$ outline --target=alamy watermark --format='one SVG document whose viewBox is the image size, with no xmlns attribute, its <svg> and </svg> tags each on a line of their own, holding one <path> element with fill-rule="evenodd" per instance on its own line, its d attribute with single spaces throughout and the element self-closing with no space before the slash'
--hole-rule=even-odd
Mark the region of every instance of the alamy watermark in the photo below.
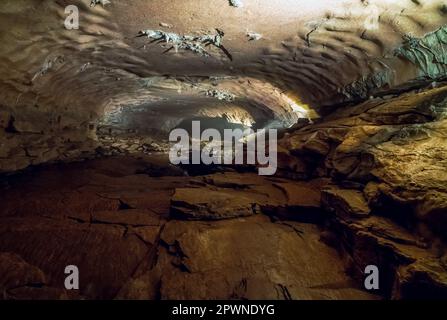
<svg viewBox="0 0 447 320">
<path fill-rule="evenodd" d="M 79 28 L 79 8 L 75 5 L 70 5 L 65 8 L 65 14 L 68 15 L 64 21 L 64 25 L 67 30 L 78 30 Z"/>
<path fill-rule="evenodd" d="M 365 267 L 364 273 L 366 276 L 364 280 L 364 286 L 366 290 L 379 290 L 379 268 L 375 265 L 369 265 Z"/>
<path fill-rule="evenodd" d="M 64 285 L 67 290 L 79 290 L 79 270 L 77 266 L 73 265 L 69 265 L 65 267 L 64 273 L 67 275 L 64 282 Z"/>
<path fill-rule="evenodd" d="M 172 164 L 176 165 L 183 164 L 191 164 L 218 165 L 222 164 L 229 165 L 241 165 L 245 164 L 252 165 L 259 164 L 258 175 L 272 175 L 276 173 L 277 167 L 277 129 L 272 129 L 255 131 L 251 129 L 224 129 L 223 137 L 219 130 L 215 129 L 208 129 L 201 131 L 200 121 L 192 121 L 192 127 L 191 134 L 184 129 L 174 129 L 169 136 L 169 141 L 174 144 L 171 148 L 169 154 L 169 158 Z"/>
</svg>

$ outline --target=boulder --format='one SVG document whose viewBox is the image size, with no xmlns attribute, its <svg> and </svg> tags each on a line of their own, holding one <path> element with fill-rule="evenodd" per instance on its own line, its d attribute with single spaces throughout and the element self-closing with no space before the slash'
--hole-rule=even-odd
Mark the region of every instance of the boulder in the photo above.
<svg viewBox="0 0 447 320">
<path fill-rule="evenodd" d="M 363 218 L 368 216 L 371 211 L 362 192 L 357 190 L 347 189 L 343 189 L 333 186 L 326 188 L 321 191 L 321 197 L 323 206 L 330 211 L 334 211 L 336 215 L 342 217 Z"/>
</svg>

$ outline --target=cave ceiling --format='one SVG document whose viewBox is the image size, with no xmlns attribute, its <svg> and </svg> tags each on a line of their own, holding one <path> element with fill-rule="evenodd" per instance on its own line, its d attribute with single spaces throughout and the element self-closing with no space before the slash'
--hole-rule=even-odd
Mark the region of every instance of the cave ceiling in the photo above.
<svg viewBox="0 0 447 320">
<path fill-rule="evenodd" d="M 174 124 L 186 118 L 196 116 L 223 117 L 245 124 L 265 123 L 267 119 L 277 119 L 285 125 L 292 125 L 299 116 L 315 116 L 325 107 L 356 99 L 363 99 L 377 92 L 394 88 L 423 79 L 433 81 L 445 75 L 445 61 L 431 61 L 430 55 L 446 39 L 443 27 L 447 19 L 446 1 L 403 0 L 349 1 L 315 0 L 311 1 L 285 0 L 243 0 L 240 6 L 234 6 L 227 0 L 193 0 L 171 1 L 122 0 L 100 1 L 95 5 L 89 0 L 3 0 L 0 5 L 0 64 L 2 105 L 12 113 L 20 111 L 64 114 L 64 118 L 78 118 L 82 114 L 85 122 L 115 114 L 124 107 L 147 106 L 153 109 L 153 126 L 167 120 Z M 75 4 L 79 9 L 79 30 L 67 30 L 64 26 L 66 6 Z M 443 50 L 438 57 L 446 59 Z M 291 113 L 296 106 L 304 108 Z"/>
</svg>

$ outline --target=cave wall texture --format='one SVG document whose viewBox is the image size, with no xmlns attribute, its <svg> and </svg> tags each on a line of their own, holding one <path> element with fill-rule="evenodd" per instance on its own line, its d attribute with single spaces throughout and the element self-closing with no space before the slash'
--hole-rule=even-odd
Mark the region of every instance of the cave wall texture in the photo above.
<svg viewBox="0 0 447 320">
<path fill-rule="evenodd" d="M 326 277 L 329 263 L 319 263 L 319 259 L 332 259 L 321 240 L 342 251 L 353 276 L 361 279 L 364 265 L 375 264 L 387 273 L 380 295 L 387 298 L 447 298 L 447 142 L 447 2 L 438 0 L 310 0 L 244 0 L 241 7 L 231 6 L 228 0 L 113 0 L 108 1 L 74 0 L 1 0 L 0 11 L 0 174 L 8 175 L 34 165 L 132 152 L 164 151 L 169 131 L 195 118 L 252 128 L 281 127 L 277 176 L 265 179 L 249 172 L 187 177 L 180 168 L 149 166 L 131 157 L 98 159 L 58 171 L 58 167 L 45 168 L 22 187 L 8 183 L 1 210 L 1 257 L 13 271 L 20 264 L 22 270 L 33 269 L 31 283 L 58 285 L 64 259 L 72 256 L 88 271 L 87 279 L 101 278 L 102 262 L 107 261 L 103 278 L 108 287 L 93 286 L 81 294 L 89 298 L 283 298 L 300 297 L 301 282 L 288 276 L 303 273 L 312 280 Z M 283 258 L 280 281 L 289 282 L 289 293 L 278 289 L 277 265 L 262 269 L 253 255 L 244 260 L 233 252 L 249 252 L 262 248 L 266 261 L 276 254 Z M 359 297 L 357 290 L 334 288 L 306 288 L 304 298 L 334 298 Z M 64 26 L 66 5 L 76 4 L 80 11 L 80 30 L 67 30 Z M 151 250 L 160 250 L 160 260 L 152 259 L 153 267 L 133 274 L 147 253 L 149 243 Z M 244 294 L 235 295 L 233 284 L 242 269 L 247 277 Z M 325 234 L 306 223 L 325 214 Z M 225 241 L 231 244 L 218 255 L 202 243 L 218 244 Z M 78 252 L 70 241 L 81 241 L 83 233 L 88 233 L 86 251 Z M 295 221 L 306 222 L 297 226 L 312 235 L 311 241 L 296 237 Z M 335 259 L 338 280 L 345 282 L 344 263 Z M 276 224 L 258 213 L 285 218 L 290 222 Z M 318 273 L 309 272 L 305 260 L 314 260 Z M 249 230 L 254 238 L 245 242 L 241 230 Z M 129 215 L 126 220 L 119 212 L 125 202 Z M 311 243 L 314 250 L 308 255 L 299 251 Z M 117 256 L 125 256 L 126 264 L 116 263 Z M 191 269 L 185 278 L 178 266 Z M 174 211 L 181 219 L 166 219 Z M 228 260 L 240 263 L 227 268 Z"/>
<path fill-rule="evenodd" d="M 334 105 L 354 101 L 361 101 L 370 97 L 442 80 L 446 73 L 446 5 L 444 1 L 300 1 L 280 0 L 274 1 L 246 0 L 243 7 L 231 7 L 226 0 L 213 1 L 193 0 L 171 2 L 135 0 L 130 2 L 117 0 L 105 5 L 90 6 L 90 0 L 72 1 L 5 0 L 0 3 L 0 65 L 1 125 L 0 172 L 10 172 L 48 161 L 81 158 L 91 155 L 101 143 L 96 136 L 98 125 L 107 127 L 108 121 L 125 109 L 147 107 L 143 124 L 155 130 L 155 135 L 163 135 L 183 120 L 195 117 L 223 117 L 237 123 L 262 126 L 273 120 L 287 127 L 304 115 L 291 111 L 290 99 L 303 104 L 313 114 L 330 112 Z M 220 46 L 206 46 L 206 54 L 183 49 L 171 50 L 167 43 L 151 43 L 151 37 L 137 37 L 140 31 L 160 30 L 178 35 L 216 35 L 216 28 L 224 32 Z M 65 30 L 63 23 L 67 15 L 63 10 L 72 3 L 80 8 L 80 30 Z M 378 27 L 364 24 L 371 16 L 377 17 Z M 117 124 L 126 130 L 126 123 Z"/>
</svg>

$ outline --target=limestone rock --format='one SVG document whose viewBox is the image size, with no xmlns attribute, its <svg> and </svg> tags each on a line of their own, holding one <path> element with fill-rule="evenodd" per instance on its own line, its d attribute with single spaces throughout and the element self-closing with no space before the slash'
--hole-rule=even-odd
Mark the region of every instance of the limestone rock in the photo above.
<svg viewBox="0 0 447 320">
<path fill-rule="evenodd" d="M 309 178 L 311 169 L 311 167 L 305 160 L 293 155 L 291 155 L 289 151 L 279 146 L 277 155 L 278 169 L 276 175 L 281 176 L 287 178 L 299 180 Z"/>
<path fill-rule="evenodd" d="M 44 272 L 46 276 L 46 284 L 51 287 L 64 288 L 64 281 L 65 277 L 64 270 L 67 265 L 76 265 L 82 275 L 83 283 L 80 293 L 88 298 L 113 298 L 124 283 L 129 278 L 136 267 L 145 256 L 148 249 L 147 245 L 137 237 L 133 236 L 126 237 L 124 228 L 117 226 L 111 226 L 79 224 L 73 222 L 39 218 L 28 218 L 24 219 L 3 219 L 0 234 L 0 250 L 6 250 L 18 254 Z"/>
<path fill-rule="evenodd" d="M 313 223 L 318 223 L 323 221 L 325 214 L 322 209 L 321 204 L 321 187 L 327 182 L 315 180 L 308 182 L 303 182 L 299 181 L 293 182 L 275 182 L 274 186 L 281 190 L 287 199 L 283 203 L 268 205 L 262 209 L 267 213 L 272 214 L 282 219 Z"/>
<path fill-rule="evenodd" d="M 0 287 L 2 292 L 4 293 L 10 289 L 12 289 L 24 286 L 37 285 L 42 285 L 46 283 L 46 279 L 44 273 L 38 268 L 28 263 L 22 259 L 19 255 L 11 253 L 2 252 L 0 255 Z"/>
<path fill-rule="evenodd" d="M 160 216 L 156 215 L 151 211 L 138 210 L 134 209 L 127 210 L 111 211 L 95 211 L 92 215 L 91 219 L 93 223 L 105 223 L 122 225 L 137 226 L 159 226 L 161 222 Z"/>
<path fill-rule="evenodd" d="M 116 297 L 117 300 L 155 300 L 159 299 L 160 275 L 156 272 L 148 272 L 138 277 L 129 279 L 119 292 Z"/>
<path fill-rule="evenodd" d="M 171 212 L 178 218 L 184 218 L 196 220 L 215 220 L 252 215 L 260 212 L 283 219 L 312 222 L 321 221 L 323 213 L 321 209 L 320 196 L 320 190 L 322 186 L 328 183 L 327 179 L 316 179 L 309 182 L 292 181 L 276 178 L 267 178 L 248 173 L 243 174 L 231 172 L 226 172 L 205 176 L 202 183 L 195 181 L 193 186 L 186 188 L 177 188 L 171 202 Z"/>
<path fill-rule="evenodd" d="M 356 190 L 342 189 L 335 187 L 330 187 L 322 190 L 321 194 L 323 206 L 330 209 L 330 210 L 334 210 L 336 214 L 342 217 L 354 217 L 358 218 L 365 217 L 369 215 L 371 211 L 366 201 L 362 192 Z"/>
<path fill-rule="evenodd" d="M 432 231 L 441 235 L 446 225 L 445 220 L 447 192 L 447 177 L 446 173 L 447 164 L 443 156 L 447 151 L 443 142 L 447 128 L 445 116 L 446 87 L 417 91 L 385 100 L 375 99 L 353 106 L 347 106 L 326 116 L 323 121 L 303 127 L 283 138 L 279 145 L 296 151 L 296 156 L 307 163 L 309 176 L 331 176 L 338 181 L 349 181 L 359 184 L 358 191 L 363 191 L 361 185 L 367 185 L 363 192 L 372 210 L 388 212 L 405 224 L 412 224 L 414 220 L 429 226 Z M 304 146 L 308 140 L 313 141 L 312 145 L 330 145 L 330 151 L 317 163 L 308 155 L 315 154 L 315 150 L 306 150 Z M 351 196 L 361 200 L 360 193 L 354 192 Z M 364 204 L 359 205 L 364 208 L 359 212 L 368 212 Z M 323 198 L 333 195 L 326 192 Z M 327 207 L 331 207 L 331 203 L 327 203 Z"/>
<path fill-rule="evenodd" d="M 350 299 L 355 298 L 374 299 L 374 296 L 356 289 L 346 276 L 335 251 L 318 241 L 317 227 L 306 224 L 292 223 L 294 228 L 281 224 L 272 224 L 267 217 L 259 216 L 252 217 L 221 221 L 210 224 L 206 222 L 191 222 L 173 221 L 168 223 L 162 233 L 161 238 L 168 248 L 161 252 L 156 268 L 163 270 L 160 290 L 162 299 L 306 299 Z"/>
<path fill-rule="evenodd" d="M 260 212 L 259 205 L 253 200 L 248 197 L 241 195 L 236 191 L 226 190 L 213 190 L 205 188 L 177 188 L 171 202 L 171 213 L 179 217 L 196 220 L 215 220 L 231 218 L 256 214 Z"/>
<path fill-rule="evenodd" d="M 401 267 L 398 272 L 393 293 L 393 299 L 434 299 L 438 300 L 447 298 L 447 269 L 442 265 L 438 259 L 430 258 L 432 259 L 420 259 L 413 263 L 407 266 Z"/>
<path fill-rule="evenodd" d="M 440 262 L 435 253 L 431 250 L 427 250 L 427 244 L 421 241 L 417 236 L 391 220 L 383 217 L 372 216 L 354 222 L 343 220 L 338 220 L 333 226 L 336 231 L 338 239 L 338 249 L 342 251 L 349 252 L 347 256 L 351 265 L 350 269 L 350 274 L 360 280 L 364 278 L 364 268 L 369 265 L 376 265 L 381 271 L 381 286 L 380 290 L 381 294 L 390 297 L 399 298 L 399 294 L 400 290 L 404 290 L 404 276 L 407 266 L 427 260 Z M 424 277 L 432 278 L 443 277 L 443 272 L 441 267 L 433 270 L 431 275 L 427 273 Z M 417 280 L 408 276 L 408 282 L 417 285 Z M 423 298 L 422 292 L 418 297 Z"/>
</svg>

